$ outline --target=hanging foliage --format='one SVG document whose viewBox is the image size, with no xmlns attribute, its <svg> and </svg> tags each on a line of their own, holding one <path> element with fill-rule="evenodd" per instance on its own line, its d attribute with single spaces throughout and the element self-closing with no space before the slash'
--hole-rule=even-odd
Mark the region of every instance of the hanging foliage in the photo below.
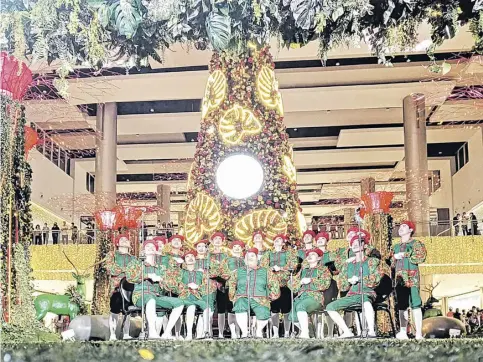
<svg viewBox="0 0 483 362">
<path fill-rule="evenodd" d="M 394 0 L 381 1 L 361 0 L 175 0 L 44 0 L 23 1 L 5 0 L 0 15 L 0 29 L 6 49 L 18 56 L 46 59 L 49 63 L 55 60 L 60 60 L 64 72 L 75 64 L 98 66 L 106 65 L 108 61 L 122 58 L 138 65 L 145 64 L 149 56 L 161 63 L 163 51 L 175 43 L 184 43 L 202 50 L 210 47 L 214 50 L 242 54 L 251 40 L 266 45 L 272 37 L 278 37 L 285 47 L 300 47 L 314 40 L 319 40 L 321 57 L 325 59 L 329 50 L 341 45 L 366 42 L 383 63 L 393 51 L 412 49 L 417 40 L 417 30 L 422 22 L 430 23 L 432 45 L 427 52 L 431 54 L 446 39 L 452 38 L 461 26 L 470 23 L 470 30 L 475 39 L 475 51 L 482 52 L 481 1 L 456 0 L 420 1 Z"/>
</svg>

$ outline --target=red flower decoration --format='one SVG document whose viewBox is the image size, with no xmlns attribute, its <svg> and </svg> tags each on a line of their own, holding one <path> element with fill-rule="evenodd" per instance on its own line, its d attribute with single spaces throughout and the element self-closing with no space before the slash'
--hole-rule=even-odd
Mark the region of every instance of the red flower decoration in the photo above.
<svg viewBox="0 0 483 362">
<path fill-rule="evenodd" d="M 9 55 L 5 52 L 0 52 L 0 92 L 6 94 L 15 100 L 22 100 L 28 88 L 32 82 L 32 73 L 25 63 L 22 63 L 14 57 Z M 19 64 L 21 64 L 21 69 L 19 69 Z"/>
</svg>

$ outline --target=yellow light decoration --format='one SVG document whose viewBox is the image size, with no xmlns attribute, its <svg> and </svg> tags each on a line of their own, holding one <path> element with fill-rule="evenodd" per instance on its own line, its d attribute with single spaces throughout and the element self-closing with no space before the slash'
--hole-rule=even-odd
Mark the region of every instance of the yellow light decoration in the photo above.
<svg viewBox="0 0 483 362">
<path fill-rule="evenodd" d="M 259 120 L 255 117 L 251 111 L 235 104 L 232 108 L 228 109 L 220 120 L 219 129 L 220 134 L 226 143 L 234 145 L 240 143 L 245 135 L 252 135 L 260 133 L 262 129 L 262 126 Z"/>
<path fill-rule="evenodd" d="M 262 231 L 265 235 L 264 244 L 266 248 L 271 248 L 273 238 L 278 234 L 286 233 L 287 229 L 287 224 L 279 211 L 272 209 L 265 209 L 251 212 L 240 219 L 235 225 L 235 236 L 250 246 L 252 245 L 252 236 L 255 231 Z"/>
<path fill-rule="evenodd" d="M 193 243 L 197 241 L 206 235 L 214 231 L 220 223 L 221 219 L 220 209 L 215 200 L 207 194 L 199 192 L 196 196 L 190 203 L 186 214 L 185 223 L 185 235 L 188 242 Z"/>
<path fill-rule="evenodd" d="M 288 178 L 290 182 L 295 182 L 296 180 L 296 169 L 290 157 L 284 154 L 283 159 L 283 164 L 282 169 L 284 173 Z"/>
<path fill-rule="evenodd" d="M 32 274 L 33 278 L 37 280 L 52 280 L 73 281 L 72 272 L 75 271 L 62 252 L 64 250 L 79 271 L 84 270 L 95 263 L 97 246 L 93 244 L 79 245 L 68 244 L 63 246 L 57 245 L 34 245 L 30 247 Z M 89 271 L 92 279 L 93 271 L 93 267 Z"/>
<path fill-rule="evenodd" d="M 274 71 L 268 66 L 263 66 L 260 71 L 257 77 L 257 85 L 258 95 L 263 104 L 267 107 L 272 109 L 276 109 L 279 114 L 283 116 L 283 107 L 281 95 L 278 89 L 278 83 L 276 79 Z"/>
<path fill-rule="evenodd" d="M 216 70 L 209 76 L 205 90 L 205 93 L 202 104 L 202 119 L 212 110 L 219 106 L 225 97 L 226 95 L 227 84 L 225 76 L 221 70 Z"/>
<path fill-rule="evenodd" d="M 297 221 L 299 229 L 301 233 L 305 232 L 307 230 L 307 226 L 304 215 L 299 211 L 297 211 Z"/>
</svg>

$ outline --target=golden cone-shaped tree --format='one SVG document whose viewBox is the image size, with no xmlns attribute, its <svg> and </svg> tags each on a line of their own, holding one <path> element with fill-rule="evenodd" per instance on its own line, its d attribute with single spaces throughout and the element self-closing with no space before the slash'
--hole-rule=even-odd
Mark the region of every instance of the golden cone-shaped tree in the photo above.
<svg viewBox="0 0 483 362">
<path fill-rule="evenodd" d="M 296 188 L 296 172 L 293 161 L 292 151 L 283 121 L 284 117 L 282 101 L 275 76 L 273 60 L 268 47 L 260 49 L 250 49 L 246 55 L 241 57 L 215 53 L 210 62 L 210 72 L 202 104 L 202 119 L 194 161 L 188 179 L 188 199 L 184 231 L 188 242 L 192 243 L 202 238 L 208 237 L 215 231 L 221 231 L 228 235 L 230 239 L 239 239 L 250 243 L 254 231 L 262 231 L 265 235 L 265 241 L 268 247 L 274 236 L 280 233 L 287 233 L 293 243 L 299 238 L 305 225 Z M 217 182 L 217 172 L 220 164 L 230 157 L 242 154 L 252 157 L 261 166 L 263 173 L 263 180 L 257 191 L 248 197 L 236 198 L 223 192 Z M 235 181 L 242 183 L 252 183 L 257 175 L 255 171 L 248 170 Z"/>
</svg>

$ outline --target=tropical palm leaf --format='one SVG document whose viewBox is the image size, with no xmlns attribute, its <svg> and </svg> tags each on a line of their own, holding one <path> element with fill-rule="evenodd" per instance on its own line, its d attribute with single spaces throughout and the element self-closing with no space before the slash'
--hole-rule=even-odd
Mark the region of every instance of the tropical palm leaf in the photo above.
<svg viewBox="0 0 483 362">
<path fill-rule="evenodd" d="M 221 51 L 225 50 L 228 46 L 231 39 L 231 20 L 229 16 L 222 15 L 213 11 L 206 17 L 206 28 L 208 37 L 215 51 Z"/>
</svg>

